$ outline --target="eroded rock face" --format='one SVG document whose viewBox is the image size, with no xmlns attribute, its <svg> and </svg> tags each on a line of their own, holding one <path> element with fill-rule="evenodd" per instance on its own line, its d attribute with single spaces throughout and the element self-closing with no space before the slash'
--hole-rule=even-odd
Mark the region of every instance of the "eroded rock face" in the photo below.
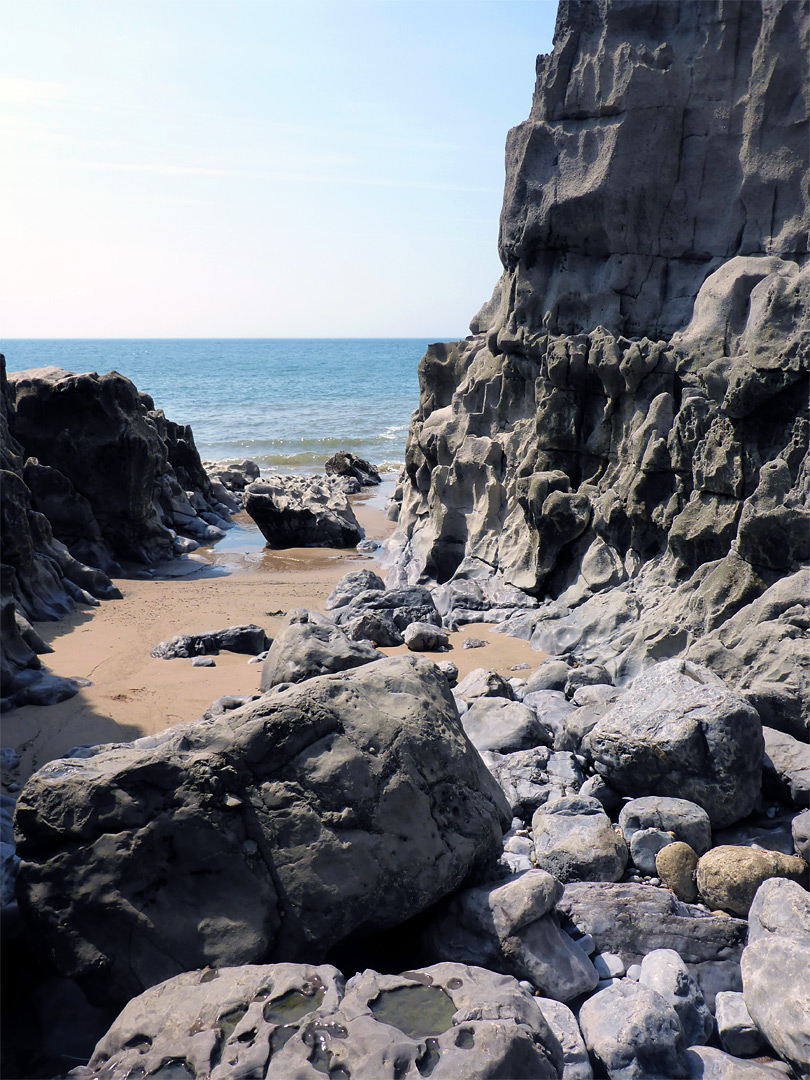
<svg viewBox="0 0 810 1080">
<path fill-rule="evenodd" d="M 505 626 L 553 654 L 575 649 L 579 660 L 598 660 L 621 685 L 650 663 L 691 651 L 746 695 L 768 725 L 802 738 L 810 714 L 808 598 L 793 580 L 790 603 L 766 617 L 753 605 L 768 588 L 795 575 L 808 557 L 808 298 L 807 93 L 801 75 L 810 26 L 806 5 L 779 0 L 768 5 L 610 0 L 599 3 L 561 2 L 552 54 L 540 58 L 531 116 L 508 135 L 500 246 L 504 275 L 463 342 L 431 346 L 420 364 L 420 404 L 410 428 L 397 531 L 389 545 L 393 582 L 438 581 L 463 618 L 470 616 L 461 584 L 474 584 L 478 620 L 486 616 L 488 577 L 548 600 L 537 609 L 513 612 Z"/>
<path fill-rule="evenodd" d="M 363 537 L 363 532 L 345 495 L 339 487 L 323 478 L 270 476 L 253 482 L 244 490 L 244 509 L 256 523 L 270 546 L 279 548 L 320 546 L 342 548 L 355 546 Z"/>
<path fill-rule="evenodd" d="M 75 1080 L 89 1080 L 104 1068 L 126 1076 L 139 1067 L 156 1076 L 167 1061 L 173 1064 L 178 1074 L 226 1080 L 236 1076 L 261 1076 L 271 1080 L 321 1073 L 337 1078 L 416 1079 L 428 1075 L 445 1080 L 475 1080 L 483 1076 L 530 1080 L 560 1077 L 564 1059 L 562 1047 L 531 994 L 520 988 L 516 980 L 481 968 L 447 963 L 390 976 L 368 970 L 345 982 L 335 967 L 285 963 L 183 973 L 131 1000 L 98 1045 L 89 1065 L 72 1071 Z"/>
<path fill-rule="evenodd" d="M 95 996 L 119 1002 L 168 977 L 195 967 L 317 957 L 347 935 L 392 927 L 452 891 L 473 870 L 500 856 L 502 829 L 511 819 L 503 796 L 463 732 L 445 677 L 428 661 L 411 656 L 381 661 L 356 671 L 314 679 L 212 718 L 131 743 L 101 747 L 86 758 L 54 761 L 34 775 L 21 793 L 16 814 L 20 902 L 66 974 L 76 975 Z"/>
</svg>

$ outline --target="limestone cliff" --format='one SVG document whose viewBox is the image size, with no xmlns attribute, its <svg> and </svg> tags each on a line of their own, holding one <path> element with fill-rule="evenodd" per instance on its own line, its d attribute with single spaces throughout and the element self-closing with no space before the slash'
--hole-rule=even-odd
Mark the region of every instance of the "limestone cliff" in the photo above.
<svg viewBox="0 0 810 1080">
<path fill-rule="evenodd" d="M 505 196 L 500 229 L 501 280 L 463 342 L 431 346 L 420 364 L 420 402 L 410 429 L 397 530 L 391 548 L 394 580 L 438 582 L 448 618 L 521 609 L 504 626 L 548 650 L 608 661 L 618 682 L 655 658 L 692 651 L 746 691 L 771 726 L 802 732 L 810 689 L 807 609 L 810 477 L 807 412 L 810 317 L 808 150 L 810 7 L 802 0 L 730 3 L 723 0 L 561 0 L 552 54 L 539 58 L 532 114 L 507 136 Z"/>
</svg>

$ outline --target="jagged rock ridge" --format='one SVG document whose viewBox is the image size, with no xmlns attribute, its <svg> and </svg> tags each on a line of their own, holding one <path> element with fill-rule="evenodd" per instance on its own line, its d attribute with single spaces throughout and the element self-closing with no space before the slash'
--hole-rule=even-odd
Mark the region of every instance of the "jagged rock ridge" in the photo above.
<svg viewBox="0 0 810 1080">
<path fill-rule="evenodd" d="M 810 476 L 807 415 L 810 350 L 808 235 L 808 88 L 803 75 L 810 25 L 807 3 L 561 3 L 552 55 L 540 57 L 531 118 L 508 134 L 500 249 L 504 275 L 463 342 L 430 346 L 420 365 L 420 400 L 409 435 L 397 531 L 390 546 L 391 582 L 443 583 L 444 608 L 468 607 L 471 584 L 488 597 L 505 583 L 545 602 L 507 624 L 541 648 L 605 662 L 619 683 L 655 659 L 690 652 L 746 693 L 767 725 L 800 735 L 806 732 L 810 669 L 807 629 Z"/>
</svg>

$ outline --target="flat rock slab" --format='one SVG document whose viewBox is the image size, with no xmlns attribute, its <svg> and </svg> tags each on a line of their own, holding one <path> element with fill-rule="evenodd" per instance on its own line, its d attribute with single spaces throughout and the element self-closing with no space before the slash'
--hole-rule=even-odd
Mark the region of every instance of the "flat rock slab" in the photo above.
<svg viewBox="0 0 810 1080">
<path fill-rule="evenodd" d="M 324 1074 L 337 1080 L 390 1080 L 431 1076 L 440 1080 L 477 1080 L 481 1077 L 509 1077 L 513 1080 L 555 1080 L 563 1073 L 563 1049 L 533 997 L 512 978 L 461 964 L 441 964 L 396 975 L 382 975 L 368 969 L 347 982 L 335 967 L 285 964 L 198 970 L 179 975 L 131 1000 L 99 1043 L 89 1064 L 72 1071 L 73 1080 L 89 1080 L 100 1075 L 143 1076 L 208 1077 L 212 1080 L 252 1077 L 277 1080 Z"/>
<path fill-rule="evenodd" d="M 196 967 L 318 957 L 352 932 L 369 933 L 399 924 L 459 886 L 471 871 L 498 857 L 510 812 L 501 792 L 462 730 L 446 679 L 430 662 L 408 655 L 270 694 L 234 711 L 131 743 L 101 747 L 88 758 L 55 760 L 33 776 L 21 794 L 16 813 L 20 905 L 65 974 L 79 978 L 96 1000 L 124 1001 L 163 979 Z"/>
<path fill-rule="evenodd" d="M 156 658 L 189 658 L 206 655 L 215 655 L 222 651 L 228 651 L 256 656 L 268 648 L 269 641 L 264 629 L 255 624 L 246 624 L 197 634 L 178 635 L 167 641 L 161 642 L 151 650 L 151 655 Z"/>
</svg>

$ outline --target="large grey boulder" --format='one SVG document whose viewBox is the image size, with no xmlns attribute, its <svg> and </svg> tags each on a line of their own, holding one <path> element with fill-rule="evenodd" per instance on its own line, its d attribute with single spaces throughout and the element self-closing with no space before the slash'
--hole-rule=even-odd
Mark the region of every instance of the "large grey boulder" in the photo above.
<svg viewBox="0 0 810 1080">
<path fill-rule="evenodd" d="M 765 786 L 775 790 L 781 798 L 801 808 L 806 807 L 810 799 L 810 746 L 807 741 L 801 741 L 786 733 L 766 726 L 763 729 L 765 748 L 763 781 Z"/>
<path fill-rule="evenodd" d="M 100 747 L 87 758 L 56 760 L 34 774 L 20 795 L 16 815 L 19 904 L 64 973 L 78 978 L 96 998 L 119 1002 L 166 978 L 195 967 L 317 957 L 351 933 L 369 933 L 396 925 L 458 887 L 471 872 L 499 856 L 510 813 L 502 794 L 464 734 L 445 678 L 430 662 L 411 656 L 394 658 L 273 693 L 232 712 L 131 743 Z"/>
<path fill-rule="evenodd" d="M 800 1077 L 810 1076 L 810 980 L 810 943 L 805 939 L 779 934 L 769 934 L 754 941 L 745 948 L 741 961 L 745 1005 L 756 1026 L 775 1051 L 788 1062 Z"/>
<path fill-rule="evenodd" d="M 554 877 L 538 869 L 515 875 L 501 882 L 487 884 L 458 892 L 432 919 L 424 937 L 432 955 L 443 960 L 470 963 L 474 960 L 488 968 L 528 980 L 543 994 L 559 1001 L 568 1001 L 594 989 L 599 978 L 586 953 L 561 931 L 553 908 L 562 893 L 562 886 Z"/>
<path fill-rule="evenodd" d="M 295 609 L 288 614 L 286 622 L 275 638 L 262 664 L 261 690 L 266 692 L 277 685 L 285 683 L 298 683 L 322 674 L 329 674 L 350 669 L 381 659 L 385 656 L 366 641 L 352 641 L 343 630 L 323 616 L 303 609 Z"/>
<path fill-rule="evenodd" d="M 714 1026 L 713 1016 L 707 1006 L 702 991 L 677 952 L 670 949 L 659 949 L 648 953 L 642 961 L 639 982 L 659 994 L 673 1007 L 681 1022 L 687 1046 L 709 1042 Z"/>
<path fill-rule="evenodd" d="M 717 994 L 715 1001 L 715 1012 L 718 1035 L 722 1047 L 729 1054 L 742 1058 L 753 1057 L 762 1050 L 764 1043 L 763 1038 L 753 1021 L 745 1004 L 744 995 L 740 992 L 725 991 Z"/>
<path fill-rule="evenodd" d="M 493 751 L 506 754 L 535 747 L 546 742 L 543 731 L 533 710 L 521 703 L 498 697 L 479 697 L 473 699 L 462 719 L 463 726 L 476 748 L 482 751 Z"/>
<path fill-rule="evenodd" d="M 375 590 L 384 592 L 385 588 L 384 581 L 375 572 L 368 570 L 350 571 L 340 579 L 324 603 L 324 610 L 331 611 L 347 606 L 355 596 L 362 592 Z"/>
<path fill-rule="evenodd" d="M 374 584 L 365 590 L 354 594 L 348 604 L 333 609 L 335 621 L 340 625 L 345 625 L 361 617 L 373 615 L 390 620 L 400 633 L 411 623 L 425 621 L 441 628 L 442 621 L 428 589 L 417 585 L 380 591 Z"/>
<path fill-rule="evenodd" d="M 806 810 L 794 817 L 791 825 L 791 829 L 794 845 L 795 852 L 810 863 L 810 810 Z"/>
<path fill-rule="evenodd" d="M 579 796 L 570 796 L 546 803 L 535 812 L 532 819 L 532 827 L 537 865 L 552 874 L 564 883 L 575 881 L 616 881 L 622 876 L 628 860 L 628 850 L 622 836 L 614 827 L 598 800 Z"/>
<path fill-rule="evenodd" d="M 757 711 L 704 668 L 681 660 L 664 661 L 642 674 L 583 740 L 598 770 L 616 789 L 633 796 L 658 795 L 685 798 L 704 808 L 714 826 L 730 825 L 753 810 L 760 788 L 764 743 Z"/>
<path fill-rule="evenodd" d="M 810 945 L 810 893 L 799 883 L 783 878 L 772 877 L 766 880 L 759 886 L 748 913 L 749 930 L 748 939 L 749 944 L 768 935 L 779 934 L 806 941 Z"/>
<path fill-rule="evenodd" d="M 639 983 L 621 979 L 587 1000 L 580 1009 L 579 1022 L 585 1042 L 591 1054 L 613 1080 L 659 1080 L 663 1077 L 674 1078 L 686 1076 L 685 1043 L 681 1023 L 673 1007 L 655 991 Z"/>
<path fill-rule="evenodd" d="M 587 1050 L 577 1020 L 570 1008 L 561 1002 L 553 999 L 540 997 L 535 999 L 551 1029 L 560 1043 L 563 1053 L 563 1069 L 559 1080 L 593 1080 L 593 1072 Z"/>
<path fill-rule="evenodd" d="M 98 1044 L 88 1065 L 70 1073 L 77 1080 L 107 1075 L 197 1076 L 218 1080 L 254 1076 L 277 1080 L 325 1074 L 336 1079 L 393 1080 L 431 1075 L 442 1080 L 476 1080 L 484 1076 L 530 1080 L 559 1077 L 564 1061 L 562 1048 L 533 998 L 512 979 L 474 967 L 446 963 L 390 976 L 367 970 L 345 982 L 335 967 L 284 963 L 190 971 L 163 982 L 130 1001 Z"/>
<path fill-rule="evenodd" d="M 255 522 L 271 547 L 326 547 L 343 548 L 355 546 L 363 537 L 363 531 L 359 525 L 346 495 L 334 484 L 323 478 L 287 477 L 277 475 L 253 481 L 244 491 L 244 508 Z"/>
<path fill-rule="evenodd" d="M 791 1071 L 784 1063 L 772 1060 L 749 1061 L 713 1047 L 705 1046 L 696 1046 L 688 1049 L 686 1056 L 688 1071 L 686 1075 L 690 1080 L 792 1080 Z"/>
</svg>

